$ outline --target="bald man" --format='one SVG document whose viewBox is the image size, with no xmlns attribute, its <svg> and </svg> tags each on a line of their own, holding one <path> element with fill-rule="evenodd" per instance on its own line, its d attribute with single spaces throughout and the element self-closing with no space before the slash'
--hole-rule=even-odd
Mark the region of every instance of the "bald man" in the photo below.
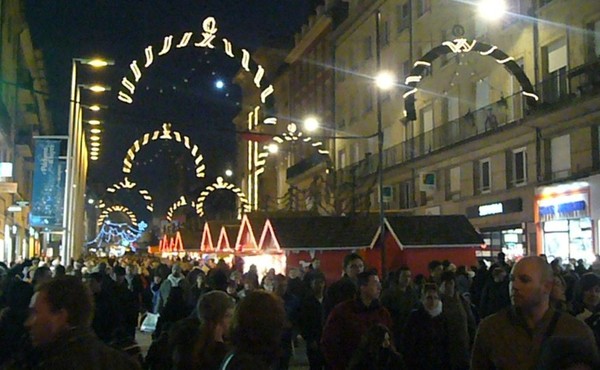
<svg viewBox="0 0 600 370">
<path fill-rule="evenodd" d="M 481 322 L 476 336 L 471 363 L 471 370 L 490 369 L 536 369 L 543 342 L 550 337 L 558 337 L 584 340 L 595 344 L 595 338 L 590 328 L 583 322 L 564 312 L 557 312 L 549 306 L 549 298 L 554 282 L 552 269 L 544 258 L 533 256 L 523 258 L 513 267 L 510 278 L 510 293 L 512 305 L 488 317 Z M 598 347 L 594 345 L 592 350 L 596 351 Z"/>
</svg>

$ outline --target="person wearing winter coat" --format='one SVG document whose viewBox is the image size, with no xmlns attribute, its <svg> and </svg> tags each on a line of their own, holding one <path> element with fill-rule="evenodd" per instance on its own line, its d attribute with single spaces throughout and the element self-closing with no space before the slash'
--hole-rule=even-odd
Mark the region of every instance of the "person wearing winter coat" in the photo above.
<svg viewBox="0 0 600 370">
<path fill-rule="evenodd" d="M 419 308 L 412 311 L 407 321 L 405 332 L 412 334 L 404 336 L 403 349 L 407 369 L 414 370 L 428 370 L 447 369 L 450 363 L 449 340 L 449 335 L 447 319 L 443 314 L 443 304 L 439 295 L 437 286 L 434 284 L 425 284 L 422 291 L 421 304 Z"/>
<path fill-rule="evenodd" d="M 190 287 L 182 272 L 181 266 L 177 264 L 172 266 L 171 273 L 162 283 L 160 287 L 160 293 L 161 299 L 163 306 L 167 304 L 170 294 L 172 287 L 180 287 L 183 293 L 184 298 L 187 304 L 190 288 Z"/>
</svg>

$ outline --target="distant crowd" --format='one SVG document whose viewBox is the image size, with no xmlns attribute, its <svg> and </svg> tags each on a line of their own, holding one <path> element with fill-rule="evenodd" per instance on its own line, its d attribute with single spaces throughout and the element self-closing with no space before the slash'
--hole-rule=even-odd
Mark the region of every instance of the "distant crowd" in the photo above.
<svg viewBox="0 0 600 370">
<path fill-rule="evenodd" d="M 256 266 L 227 265 L 224 261 L 128 255 L 118 258 L 102 258 L 90 255 L 64 265 L 57 259 L 33 258 L 7 266 L 0 262 L 0 369 L 234 369 L 271 370 L 288 369 L 298 348 L 305 349 L 311 369 L 451 369 L 600 369 L 600 258 L 590 267 L 582 261 L 549 260 L 544 256 L 525 257 L 516 262 L 506 260 L 501 252 L 494 261 L 480 261 L 478 266 L 456 266 L 449 261 L 430 261 L 427 275 L 413 276 L 409 267 L 402 267 L 390 272 L 381 280 L 377 271 L 369 268 L 359 254 L 349 253 L 340 264 L 340 280 L 327 282 L 317 259 L 308 265 L 289 268 L 286 275 L 276 273 L 274 269 L 259 272 Z M 152 331 L 152 344 L 145 355 L 135 340 L 141 326 Z"/>
</svg>

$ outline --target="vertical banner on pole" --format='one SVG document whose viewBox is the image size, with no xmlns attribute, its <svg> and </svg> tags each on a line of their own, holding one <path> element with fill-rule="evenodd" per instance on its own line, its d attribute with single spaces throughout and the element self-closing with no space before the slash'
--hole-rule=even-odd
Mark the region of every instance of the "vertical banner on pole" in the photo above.
<svg viewBox="0 0 600 370">
<path fill-rule="evenodd" d="M 35 158 L 33 179 L 32 200 L 32 206 L 30 214 L 30 225 L 35 227 L 56 228 L 62 227 L 62 205 L 64 186 L 64 181 L 60 182 L 64 176 L 60 162 L 58 158 L 60 153 L 60 140 L 37 139 L 35 143 Z"/>
</svg>

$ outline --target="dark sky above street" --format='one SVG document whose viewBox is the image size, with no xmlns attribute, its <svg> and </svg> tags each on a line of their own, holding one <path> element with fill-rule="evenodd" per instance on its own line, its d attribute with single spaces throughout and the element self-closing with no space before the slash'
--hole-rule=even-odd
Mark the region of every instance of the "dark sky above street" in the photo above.
<svg viewBox="0 0 600 370">
<path fill-rule="evenodd" d="M 171 52 L 146 71 L 136 88 L 135 101 L 130 106 L 116 100 L 121 78 L 128 74 L 131 61 L 135 59 L 143 63 L 145 47 L 152 44 L 157 52 L 165 36 L 174 35 L 174 41 L 188 30 L 198 36 L 202 29 L 202 21 L 210 15 L 216 18 L 219 37 L 227 37 L 236 48 L 245 48 L 252 51 L 261 45 L 281 45 L 283 39 L 291 43 L 294 35 L 314 9 L 316 0 L 154 0 L 150 1 L 130 0 L 26 0 L 26 13 L 35 46 L 43 51 L 50 90 L 49 103 L 57 133 L 67 133 L 71 62 L 72 58 L 106 57 L 115 61 L 115 65 L 98 72 L 86 67 L 79 67 L 78 84 L 99 83 L 108 84 L 113 88 L 101 98 L 90 92 L 83 92 L 82 104 L 102 103 L 108 108 L 99 113 L 85 112 L 84 119 L 98 118 L 104 121 L 100 160 L 91 163 L 88 183 L 102 183 L 102 189 L 122 179 L 121 165 L 127 149 L 145 133 L 159 129 L 163 122 L 171 122 L 174 129 L 190 137 L 201 149 L 207 169 L 205 183 L 195 178 L 193 158 L 183 146 L 162 141 L 149 144 L 138 153 L 130 179 L 151 192 L 155 199 L 156 217 L 180 196 L 179 192 L 197 193 L 223 173 L 226 168 L 233 167 L 236 147 L 232 119 L 240 109 L 240 90 L 230 82 L 239 68 L 239 60 L 227 57 L 223 52 L 192 47 Z M 134 194 L 124 194 L 138 200 L 134 212 L 144 213 L 144 203 Z M 220 79 L 225 86 L 219 90 L 214 84 Z"/>
</svg>

